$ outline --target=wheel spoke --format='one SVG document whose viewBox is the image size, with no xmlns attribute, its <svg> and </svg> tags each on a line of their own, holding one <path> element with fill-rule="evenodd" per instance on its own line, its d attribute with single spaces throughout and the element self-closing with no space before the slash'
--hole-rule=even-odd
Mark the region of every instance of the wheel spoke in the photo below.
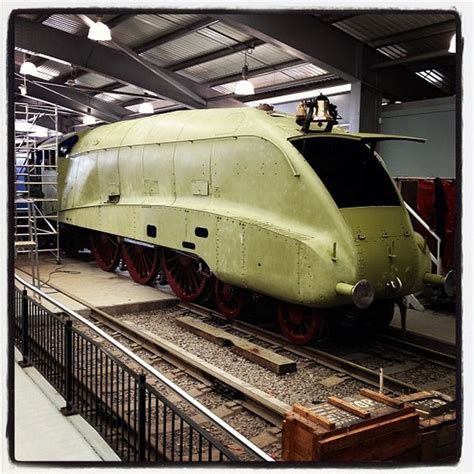
<svg viewBox="0 0 474 474">
<path fill-rule="evenodd" d="M 120 259 L 120 246 L 119 244 L 118 237 L 102 233 L 94 233 L 91 237 L 91 246 L 93 254 L 98 266 L 105 271 L 114 271 L 118 264 Z"/>
<path fill-rule="evenodd" d="M 177 296 L 184 301 L 196 301 L 201 295 L 206 285 L 208 277 L 198 272 L 199 265 L 197 260 L 190 256 L 182 254 L 178 254 L 170 250 L 165 250 L 163 257 L 163 267 L 166 279 Z"/>
<path fill-rule="evenodd" d="M 280 303 L 278 310 L 278 320 L 283 334 L 292 342 L 296 344 L 306 344 L 322 332 L 324 317 L 315 310 L 310 308 L 286 303 Z"/>
<path fill-rule="evenodd" d="M 217 307 L 224 316 L 229 319 L 233 319 L 239 316 L 245 303 L 245 293 L 241 288 L 235 287 L 216 279 L 214 290 Z"/>
<path fill-rule="evenodd" d="M 160 261 L 158 249 L 141 246 L 139 244 L 135 244 L 128 242 L 124 242 L 124 259 L 131 277 L 136 282 L 144 285 L 152 283 L 156 277 L 160 269 Z"/>
</svg>

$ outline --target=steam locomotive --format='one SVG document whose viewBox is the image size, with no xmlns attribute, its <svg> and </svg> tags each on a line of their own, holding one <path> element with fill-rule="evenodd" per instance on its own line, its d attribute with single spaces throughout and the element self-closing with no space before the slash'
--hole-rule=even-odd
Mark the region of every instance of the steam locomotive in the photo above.
<svg viewBox="0 0 474 474">
<path fill-rule="evenodd" d="M 377 141 L 389 139 L 416 140 L 420 139 L 363 133 L 348 133 L 334 125 L 334 116 L 326 103 L 314 101 L 297 116 L 246 108 L 180 111 L 105 125 L 70 136 L 62 143 L 59 161 L 59 220 L 70 232 L 69 245 L 75 245 L 78 236 L 88 238 L 98 267 L 113 272 L 122 259 L 132 278 L 140 284 L 150 284 L 161 274 L 179 298 L 185 301 L 198 301 L 211 284 L 218 310 L 228 318 L 238 317 L 249 295 L 264 295 L 278 300 L 277 318 L 283 332 L 293 343 L 304 344 L 318 335 L 331 308 L 355 308 L 362 313 L 369 312 L 385 325 L 391 320 L 394 300 L 421 290 L 425 283 L 446 284 L 446 278 L 431 273 L 430 252 L 423 238 L 414 232 L 404 203 L 375 148 Z"/>
</svg>

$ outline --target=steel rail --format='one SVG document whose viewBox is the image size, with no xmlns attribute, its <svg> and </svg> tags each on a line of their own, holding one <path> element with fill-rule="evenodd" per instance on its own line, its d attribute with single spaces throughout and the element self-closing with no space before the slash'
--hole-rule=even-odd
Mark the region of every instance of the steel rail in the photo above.
<svg viewBox="0 0 474 474">
<path fill-rule="evenodd" d="M 454 357 L 457 353 L 457 348 L 455 344 L 438 339 L 434 337 L 413 332 L 408 330 L 404 332 L 401 328 L 395 327 L 389 327 L 387 333 L 388 336 L 392 338 L 401 339 L 410 343 L 427 347 L 435 351 L 443 353 Z"/>
<path fill-rule="evenodd" d="M 275 461 L 271 456 L 266 453 L 203 405 L 145 361 L 135 354 L 129 349 L 104 331 L 97 327 L 91 322 L 76 312 L 68 308 L 63 304 L 48 295 L 15 274 L 15 280 L 23 286 L 58 308 L 71 317 L 85 325 L 94 332 L 102 337 L 148 372 L 154 376 L 170 389 L 184 399 L 198 411 L 212 421 L 224 431 L 233 439 L 264 461 L 271 462 Z"/>
<path fill-rule="evenodd" d="M 217 312 L 192 303 L 179 303 L 178 306 L 196 314 L 210 317 L 216 317 L 226 321 L 232 327 L 240 331 L 260 339 L 268 343 L 281 345 L 283 349 L 301 357 L 308 358 L 323 366 L 346 374 L 355 379 L 375 387 L 379 388 L 380 380 L 380 376 L 379 372 L 357 364 L 353 362 L 318 349 L 306 346 L 297 346 L 288 342 L 284 337 L 267 330 L 253 326 L 242 321 L 228 320 Z M 397 394 L 412 393 L 421 391 L 421 388 L 394 378 L 389 376 L 384 376 L 384 387 L 388 390 Z"/>
<path fill-rule="evenodd" d="M 237 394 L 239 400 L 243 406 L 253 413 L 263 418 L 270 423 L 281 428 L 283 419 L 290 406 L 269 396 L 264 392 L 255 387 L 250 386 L 240 379 L 235 378 L 224 373 L 221 369 L 212 367 L 202 363 L 190 354 L 176 351 L 173 344 L 158 340 L 156 336 L 152 337 L 146 332 L 136 329 L 125 322 L 121 321 L 97 308 L 92 308 L 90 317 L 96 320 L 122 335 L 139 344 L 145 349 L 158 356 L 165 361 L 183 370 L 192 377 L 215 388 L 216 384 Z"/>
<path fill-rule="evenodd" d="M 216 367 L 212 367 L 201 363 L 192 356 L 176 351 L 171 345 L 152 337 L 148 334 L 141 331 L 120 320 L 73 294 L 51 283 L 46 284 L 66 296 L 91 310 L 89 317 L 128 338 L 172 365 L 183 370 L 196 379 L 213 387 L 217 385 L 234 392 L 238 395 L 241 405 L 253 413 L 261 417 L 270 423 L 281 428 L 283 419 L 290 406 L 272 397 L 239 379 L 233 377 Z M 31 276 L 28 272 L 20 271 Z"/>
<path fill-rule="evenodd" d="M 457 363 L 456 350 L 456 346 L 437 339 L 426 336 L 413 333 L 407 331 L 404 337 L 402 331 L 393 330 L 390 327 L 388 333 L 379 336 L 379 340 L 382 344 L 408 354 L 417 355 L 424 358 L 429 361 L 452 369 L 456 369 Z"/>
</svg>

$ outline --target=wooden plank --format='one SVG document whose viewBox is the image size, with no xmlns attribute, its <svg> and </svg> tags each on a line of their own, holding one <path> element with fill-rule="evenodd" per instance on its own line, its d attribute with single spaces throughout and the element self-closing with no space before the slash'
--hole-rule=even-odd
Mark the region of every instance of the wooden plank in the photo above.
<svg viewBox="0 0 474 474">
<path fill-rule="evenodd" d="M 408 433 L 410 430 L 415 431 L 418 437 L 418 416 L 414 413 L 407 413 L 400 417 L 387 419 L 383 421 L 373 420 L 373 422 L 360 427 L 356 426 L 348 431 L 343 431 L 331 436 L 321 439 L 320 443 L 322 452 L 334 451 L 343 449 L 352 445 L 360 445 L 365 439 L 379 437 L 397 431 L 402 431 Z"/>
<path fill-rule="evenodd" d="M 436 448 L 436 461 L 447 458 L 453 460 L 457 460 L 459 456 L 459 447 L 457 443 L 454 443 L 442 446 Z"/>
<path fill-rule="evenodd" d="M 449 444 L 456 443 L 457 435 L 457 426 L 454 422 L 453 424 L 446 426 L 442 428 L 437 431 L 436 443 L 438 447 Z"/>
<path fill-rule="evenodd" d="M 395 399 L 383 394 L 366 388 L 359 389 L 360 394 L 367 397 L 395 408 L 403 408 L 404 402 Z"/>
<path fill-rule="evenodd" d="M 192 317 L 185 316 L 176 319 L 178 326 L 182 327 L 210 341 L 220 345 L 231 346 L 232 352 L 236 353 L 278 374 L 284 374 L 296 371 L 296 362 L 286 357 L 264 348 L 225 331 L 202 322 Z"/>
<path fill-rule="evenodd" d="M 396 398 L 398 400 L 406 402 L 416 401 L 428 398 L 434 398 L 435 396 L 432 392 L 428 391 L 419 391 L 421 392 L 411 393 L 413 394 L 402 395 Z"/>
<path fill-rule="evenodd" d="M 406 395 L 401 395 L 395 399 L 402 401 L 403 402 L 415 402 L 419 400 L 423 400 L 426 398 L 435 398 L 435 395 L 431 392 L 425 391 L 421 391 L 423 392 L 410 393 Z"/>
<path fill-rule="evenodd" d="M 351 413 L 364 419 L 369 418 L 371 416 L 369 412 L 353 405 L 342 399 L 332 396 L 327 398 L 327 402 L 344 410 Z"/>
<path fill-rule="evenodd" d="M 417 435 L 416 431 L 411 431 L 407 433 L 400 431 L 391 433 L 379 438 L 370 438 L 356 445 L 352 445 L 341 451 L 332 451 L 322 456 L 320 461 L 343 462 L 352 462 L 387 461 L 393 458 L 414 450 L 417 444 Z"/>
<path fill-rule="evenodd" d="M 425 462 L 430 462 L 436 460 L 436 431 L 432 431 L 430 432 L 424 433 L 419 437 L 420 441 L 420 461 Z"/>
<path fill-rule="evenodd" d="M 321 426 L 328 430 L 331 430 L 335 428 L 336 424 L 323 416 L 310 411 L 310 410 L 303 406 L 299 404 L 294 404 L 292 408 L 293 412 L 308 419 L 308 420 Z"/>
</svg>

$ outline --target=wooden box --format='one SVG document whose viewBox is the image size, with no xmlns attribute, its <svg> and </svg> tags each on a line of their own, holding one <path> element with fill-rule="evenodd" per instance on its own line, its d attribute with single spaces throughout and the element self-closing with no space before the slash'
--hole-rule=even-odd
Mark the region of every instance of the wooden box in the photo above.
<svg viewBox="0 0 474 474">
<path fill-rule="evenodd" d="M 418 444 L 418 414 L 413 406 L 367 389 L 362 389 L 358 395 L 341 399 L 329 396 L 328 401 L 311 408 L 294 405 L 283 421 L 282 444 L 282 456 L 285 461 L 324 462 L 361 462 L 397 460 L 416 460 Z"/>
<path fill-rule="evenodd" d="M 399 397 L 396 399 L 413 405 L 419 415 L 419 444 L 418 461 L 424 463 L 437 462 L 455 462 L 459 459 L 460 453 L 459 443 L 457 443 L 457 432 L 455 402 L 453 398 L 435 391 L 425 391 Z"/>
</svg>

